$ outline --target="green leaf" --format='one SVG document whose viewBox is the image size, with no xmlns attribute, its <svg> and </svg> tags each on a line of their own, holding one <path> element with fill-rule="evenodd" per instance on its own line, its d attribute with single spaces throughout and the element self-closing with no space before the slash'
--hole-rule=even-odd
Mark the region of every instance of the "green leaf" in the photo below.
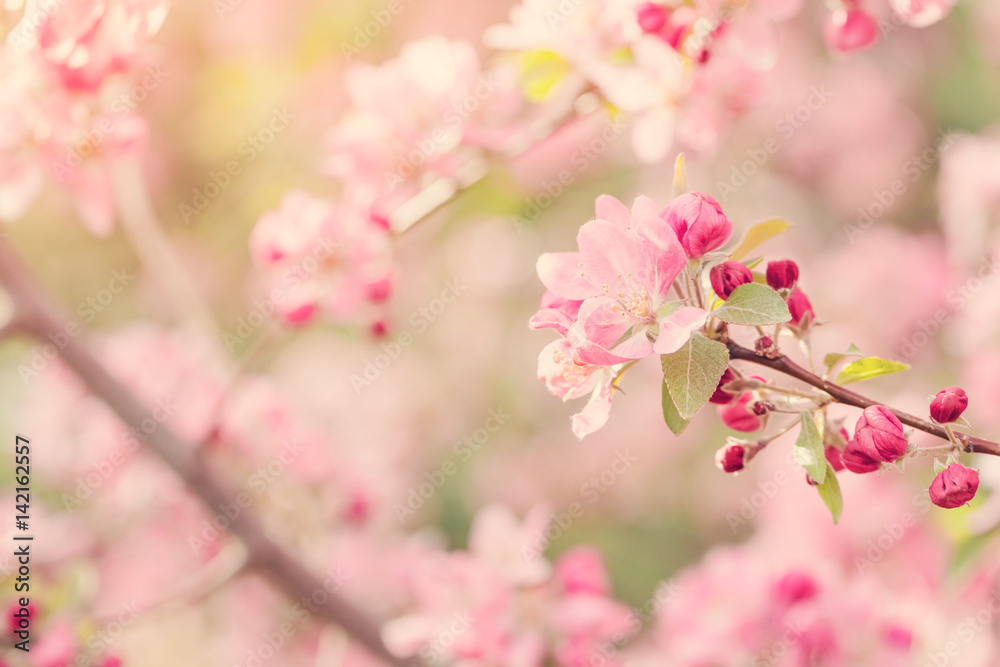
<svg viewBox="0 0 1000 667">
<path fill-rule="evenodd" d="M 667 383 L 664 381 L 661 387 L 661 397 L 664 419 L 666 424 L 675 435 L 679 435 L 687 428 L 689 421 L 681 416 L 676 405 L 671 397 Z"/>
<path fill-rule="evenodd" d="M 852 343 L 845 353 L 830 353 L 825 356 L 824 361 L 829 373 L 835 366 L 843 361 L 844 359 L 852 357 L 858 357 L 863 355 L 862 351 L 856 345 Z"/>
<path fill-rule="evenodd" d="M 817 486 L 819 494 L 824 503 L 831 512 L 834 524 L 837 524 L 842 513 L 843 505 L 842 497 L 838 479 L 831 465 L 827 464 L 825 479 L 822 483 Z"/>
<path fill-rule="evenodd" d="M 759 325 L 777 324 L 790 321 L 791 316 L 785 302 L 777 292 L 767 286 L 756 283 L 747 283 L 736 288 L 722 306 L 712 312 L 712 315 L 732 324 L 752 326 Z"/>
<path fill-rule="evenodd" d="M 820 484 L 824 483 L 827 472 L 827 464 L 823 442 L 814 420 L 809 411 L 802 411 L 800 415 L 802 428 L 794 446 L 794 458 L 807 471 L 814 481 Z"/>
<path fill-rule="evenodd" d="M 725 345 L 708 339 L 698 334 L 693 334 L 684 346 L 672 354 L 660 355 L 666 386 L 680 416 L 685 419 L 690 419 L 708 400 L 714 392 L 729 362 L 728 350 Z"/>
<path fill-rule="evenodd" d="M 684 164 L 684 156 L 681 152 L 677 157 L 675 164 L 672 193 L 673 199 L 687 192 L 686 179 L 686 172 Z"/>
<path fill-rule="evenodd" d="M 909 365 L 904 363 L 873 357 L 869 357 L 851 363 L 843 369 L 837 378 L 836 382 L 841 385 L 895 373 L 908 369 Z"/>
<path fill-rule="evenodd" d="M 738 261 L 744 257 L 751 251 L 758 246 L 773 237 L 790 228 L 791 224 L 784 220 L 776 218 L 758 223 L 752 226 L 736 248 L 731 254 L 731 260 Z"/>
</svg>

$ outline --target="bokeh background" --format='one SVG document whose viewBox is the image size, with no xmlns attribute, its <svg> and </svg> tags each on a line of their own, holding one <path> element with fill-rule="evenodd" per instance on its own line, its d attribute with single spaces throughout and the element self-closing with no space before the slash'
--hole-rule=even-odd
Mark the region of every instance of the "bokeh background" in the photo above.
<svg viewBox="0 0 1000 667">
<path fill-rule="evenodd" d="M 712 456 L 729 433 L 710 406 L 677 438 L 662 424 L 659 367 L 649 359 L 630 371 L 606 428 L 578 442 L 568 420 L 581 406 L 551 396 L 536 375 L 538 353 L 552 335 L 526 326 L 543 291 L 533 268 L 539 253 L 572 248 L 598 194 L 669 202 L 674 156 L 685 151 L 689 187 L 716 196 L 740 233 L 756 221 L 781 216 L 795 226 L 760 249 L 769 258 L 793 258 L 820 322 L 812 338 L 817 355 L 856 344 L 868 354 L 908 361 L 913 369 L 860 386 L 871 397 L 921 416 L 936 390 L 957 383 L 970 394 L 969 420 L 983 438 L 1000 437 L 1000 286 L 996 262 L 1000 208 L 1000 10 L 989 0 L 960 0 L 947 18 L 929 27 L 894 26 L 867 50 L 840 54 L 826 47 L 821 32 L 829 8 L 811 2 L 774 25 L 775 59 L 766 76 L 718 82 L 712 108 L 690 111 L 663 159 L 648 163 L 635 158 L 631 121 L 591 159 L 579 160 L 611 116 L 569 123 L 514 160 L 490 159 L 488 174 L 411 229 L 390 239 L 396 283 L 389 299 L 338 321 L 320 317 L 294 328 L 271 316 L 246 329 L 263 288 L 247 244 L 258 219 L 293 188 L 336 200 L 344 186 L 323 172 L 329 134 L 351 105 L 344 79 L 353 63 L 385 63 L 410 42 L 436 35 L 470 42 L 485 64 L 518 61 L 482 45 L 485 29 L 506 21 L 513 3 L 410 0 L 366 41 L 357 37 L 385 3 L 357 1 L 178 0 L 147 45 L 129 87 L 151 66 L 162 72 L 136 105 L 149 127 L 141 164 L 152 207 L 225 338 L 206 346 L 176 321 L 164 284 L 120 227 L 98 237 L 80 223 L 70 195 L 53 182 L 20 220 L 3 226 L 5 237 L 60 300 L 89 323 L 100 358 L 146 402 L 168 401 L 164 423 L 203 449 L 206 464 L 251 495 L 252 506 L 280 541 L 318 572 L 347 571 L 344 594 L 383 621 L 443 607 L 413 592 L 421 580 L 438 592 L 476 586 L 436 580 L 422 564 L 468 547 L 476 513 L 555 517 L 544 551 L 548 561 L 588 544 L 603 554 L 614 599 L 639 609 L 667 591 L 634 640 L 606 659 L 634 665 L 996 665 L 1000 659 L 995 611 L 998 545 L 1000 465 L 977 457 L 983 487 L 971 507 L 944 512 L 925 501 L 933 471 L 928 460 L 879 476 L 842 474 L 844 513 L 836 527 L 780 439 L 736 477 L 717 470 Z M 37 614 L 31 654 L 5 651 L 10 665 L 130 665 L 371 664 L 371 659 L 335 629 L 306 619 L 264 659 L 260 649 L 289 616 L 289 602 L 256 575 L 241 574 L 239 549 L 161 463 L 128 439 L 121 424 L 56 361 L 34 363 L 35 343 L 16 337 L 0 345 L 4 431 L 32 438 L 33 599 Z M 816 581 L 824 596 L 809 613 L 809 631 L 788 641 L 769 592 L 791 572 Z M 185 210 L 232 159 L 242 167 L 202 211 Z M 267 144 L 246 148 L 278 111 L 290 120 Z M 8 508 L 13 506 L 11 455 L 0 462 Z M 7 556 L 0 603 L 13 604 L 11 557 Z M 543 664 L 493 657 L 464 657 L 464 664 Z M 556 197 L 544 189 L 567 168 L 574 176 Z M 603 665 L 590 653 L 550 663 Z M 492 532 L 495 543 L 516 544 L 512 528 Z M 4 24 L 8 30 L 22 10 L 11 4 Z M 974 633 L 960 623 L 981 613 Z M 858 411 L 841 409 L 851 425 Z M 225 349 L 225 362 L 206 349 Z"/>
</svg>

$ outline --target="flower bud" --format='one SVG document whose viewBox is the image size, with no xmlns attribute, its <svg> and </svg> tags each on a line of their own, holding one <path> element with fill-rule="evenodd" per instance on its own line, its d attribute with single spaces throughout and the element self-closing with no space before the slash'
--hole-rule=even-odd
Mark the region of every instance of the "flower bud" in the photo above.
<svg viewBox="0 0 1000 667">
<path fill-rule="evenodd" d="M 819 592 L 819 587 L 815 579 L 810 575 L 796 571 L 789 571 L 774 586 L 774 596 L 781 607 L 789 607 L 812 598 Z"/>
<path fill-rule="evenodd" d="M 767 282 L 769 286 L 776 290 L 793 288 L 798 279 L 799 273 L 797 264 L 791 260 L 776 260 L 768 263 L 766 271 Z"/>
<path fill-rule="evenodd" d="M 870 406 L 864 410 L 856 425 L 855 432 L 855 440 L 860 448 L 867 453 L 869 457 L 878 461 L 891 462 L 897 460 L 905 454 L 909 444 L 904 434 L 902 424 L 893 412 L 884 406 Z"/>
<path fill-rule="evenodd" d="M 833 446 L 825 446 L 825 458 L 835 472 L 839 472 L 845 468 L 845 465 L 843 461 L 841 450 Z"/>
<path fill-rule="evenodd" d="M 755 352 L 759 355 L 765 355 L 773 350 L 774 346 L 774 342 L 772 338 L 767 336 L 759 337 L 755 342 Z"/>
<path fill-rule="evenodd" d="M 766 415 L 769 412 L 773 411 L 775 407 L 773 403 L 766 401 L 757 401 L 751 404 L 751 410 L 755 415 L 760 416 Z"/>
<path fill-rule="evenodd" d="M 719 448 L 715 455 L 715 465 L 723 472 L 738 472 L 743 469 L 744 462 L 747 452 L 746 447 L 740 442 L 734 440 L 726 442 L 725 446 Z"/>
<path fill-rule="evenodd" d="M 879 31 L 878 23 L 873 16 L 861 9 L 852 8 L 833 12 L 829 17 L 824 27 L 824 36 L 827 43 L 834 50 L 844 53 L 864 48 L 873 43 L 877 38 Z"/>
<path fill-rule="evenodd" d="M 857 474 L 863 474 L 876 471 L 880 468 L 881 462 L 870 457 L 867 452 L 860 448 L 857 441 L 852 439 L 847 444 L 840 456 L 843 464 L 848 470 Z"/>
<path fill-rule="evenodd" d="M 935 478 L 930 486 L 929 491 L 931 501 L 937 506 L 948 509 L 960 507 L 970 501 L 976 494 L 979 484 L 979 477 L 976 471 L 958 464 L 952 464 L 940 472 Z"/>
<path fill-rule="evenodd" d="M 808 298 L 797 286 L 788 297 L 787 303 L 791 316 L 791 321 L 794 325 L 798 325 L 802 323 L 805 318 L 808 323 L 814 319 L 814 311 Z"/>
<path fill-rule="evenodd" d="M 726 261 L 713 267 L 710 272 L 710 279 L 713 289 L 720 299 L 726 300 L 738 286 L 753 282 L 752 272 L 744 264 L 734 261 Z"/>
<path fill-rule="evenodd" d="M 672 227 L 689 258 L 697 258 L 724 245 L 733 234 L 733 223 L 726 217 L 717 201 L 709 196 L 696 191 L 678 196 L 660 213 L 661 217 Z"/>
<path fill-rule="evenodd" d="M 752 392 L 744 392 L 738 400 L 728 405 L 719 406 L 719 415 L 723 422 L 731 429 L 742 432 L 753 432 L 759 430 L 763 425 L 763 418 L 750 411 L 749 405 L 753 398 Z"/>
<path fill-rule="evenodd" d="M 944 424 L 953 422 L 959 418 L 968 406 L 968 398 L 965 391 L 958 387 L 947 387 L 939 392 L 932 401 L 930 405 L 930 415 L 936 422 Z"/>
<path fill-rule="evenodd" d="M 651 2 L 647 2 L 636 7 L 636 17 L 639 25 L 643 32 L 648 33 L 659 33 L 667 23 L 668 13 L 664 7 Z"/>
<path fill-rule="evenodd" d="M 710 402 L 717 404 L 726 404 L 730 403 L 737 398 L 737 394 L 728 392 L 721 389 L 728 383 L 738 379 L 734 372 L 728 366 L 722 376 L 713 394 L 709 399 Z"/>
</svg>

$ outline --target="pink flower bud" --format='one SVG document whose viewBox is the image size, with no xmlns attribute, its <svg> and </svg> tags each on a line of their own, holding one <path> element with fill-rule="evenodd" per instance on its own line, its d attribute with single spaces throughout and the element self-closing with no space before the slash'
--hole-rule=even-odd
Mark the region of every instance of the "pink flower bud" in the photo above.
<svg viewBox="0 0 1000 667">
<path fill-rule="evenodd" d="M 881 462 L 873 458 L 864 450 L 858 445 L 857 440 L 849 440 L 841 456 L 844 467 L 857 474 L 863 474 L 876 471 L 880 468 Z"/>
<path fill-rule="evenodd" d="M 661 217 L 672 227 L 689 258 L 697 258 L 724 245 L 733 234 L 733 223 L 726 217 L 717 201 L 708 195 L 696 191 L 678 196 L 660 213 Z"/>
<path fill-rule="evenodd" d="M 721 419 L 731 429 L 742 432 L 753 432 L 759 430 L 763 425 L 763 418 L 755 414 L 749 409 L 753 396 L 751 392 L 745 392 L 738 400 L 728 405 L 719 406 L 718 410 Z"/>
<path fill-rule="evenodd" d="M 764 355 L 772 350 L 774 346 L 774 342 L 772 338 L 767 336 L 763 336 L 755 341 L 755 352 L 759 355 Z"/>
<path fill-rule="evenodd" d="M 748 460 L 746 443 L 728 437 L 726 445 L 717 450 L 715 457 L 716 466 L 727 473 L 735 473 L 741 471 Z"/>
<path fill-rule="evenodd" d="M 668 13 L 664 7 L 651 2 L 647 2 L 636 7 L 636 18 L 641 29 L 646 33 L 659 33 L 667 23 Z"/>
<path fill-rule="evenodd" d="M 812 321 L 815 317 L 813 309 L 808 298 L 797 286 L 788 297 L 787 303 L 791 316 L 791 320 L 794 325 L 799 325 L 808 316 L 807 321 Z"/>
<path fill-rule="evenodd" d="M 959 387 L 947 387 L 939 392 L 932 401 L 930 405 L 930 415 L 936 422 L 944 424 L 953 422 L 959 418 L 968 406 L 968 398 L 965 391 Z"/>
<path fill-rule="evenodd" d="M 891 462 L 897 460 L 905 454 L 908 448 L 908 442 L 904 434 L 902 424 L 893 412 L 884 406 L 870 406 L 864 410 L 856 425 L 855 432 L 855 440 L 859 448 L 875 461 Z"/>
<path fill-rule="evenodd" d="M 753 282 L 752 272 L 744 264 L 734 261 L 726 261 L 713 267 L 710 272 L 710 280 L 714 291 L 722 300 L 726 300 L 738 286 Z"/>
<path fill-rule="evenodd" d="M 940 472 L 935 478 L 930 486 L 929 491 L 931 501 L 937 506 L 948 509 L 960 507 L 970 501 L 976 494 L 979 484 L 979 477 L 976 471 L 958 464 L 952 464 Z"/>
<path fill-rule="evenodd" d="M 776 260 L 768 263 L 766 271 L 767 282 L 769 286 L 776 290 L 793 288 L 799 276 L 799 270 L 796 263 L 791 260 Z"/>
<path fill-rule="evenodd" d="M 836 11 L 830 15 L 824 27 L 824 36 L 827 43 L 831 48 L 839 52 L 844 53 L 864 48 L 870 45 L 876 40 L 879 30 L 877 21 L 868 13 L 863 10 L 855 8 Z"/>
<path fill-rule="evenodd" d="M 784 575 L 774 586 L 774 594 L 777 601 L 783 606 L 791 606 L 814 597 L 820 590 L 813 576 L 799 572 L 793 571 Z"/>
<path fill-rule="evenodd" d="M 845 465 L 843 461 L 841 450 L 833 446 L 825 446 L 825 458 L 835 472 L 839 472 L 845 468 Z"/>
<path fill-rule="evenodd" d="M 722 387 L 731 382 L 738 379 L 734 372 L 728 366 L 719 381 L 714 393 L 709 399 L 710 402 L 717 404 L 726 404 L 730 403 L 736 399 L 738 395 L 723 390 Z"/>
</svg>

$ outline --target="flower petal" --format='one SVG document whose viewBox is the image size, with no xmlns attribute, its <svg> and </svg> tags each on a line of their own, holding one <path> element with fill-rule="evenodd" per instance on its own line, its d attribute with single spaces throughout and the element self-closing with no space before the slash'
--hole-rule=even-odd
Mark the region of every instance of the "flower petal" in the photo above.
<svg viewBox="0 0 1000 667">
<path fill-rule="evenodd" d="M 667 354 L 675 352 L 683 346 L 694 332 L 704 325 L 707 317 L 707 312 L 699 308 L 686 306 L 680 308 L 669 316 L 660 320 L 660 327 L 657 339 L 652 350 L 658 354 Z"/>
<path fill-rule="evenodd" d="M 647 356 L 653 352 L 653 347 L 646 335 L 648 327 L 641 324 L 637 325 L 619 309 L 616 300 L 606 297 L 596 297 L 585 301 L 581 307 L 578 321 L 582 327 L 586 339 L 603 349 L 625 359 L 638 359 Z M 631 328 L 633 333 L 626 336 Z"/>
<path fill-rule="evenodd" d="M 538 274 L 543 284 L 555 294 L 566 299 L 581 300 L 599 294 L 600 290 L 585 279 L 582 274 L 581 261 L 581 254 L 573 252 L 543 253 L 539 258 L 536 265 Z"/>
<path fill-rule="evenodd" d="M 594 389 L 590 399 L 584 409 L 572 417 L 572 429 L 575 435 L 580 439 L 602 428 L 608 421 L 610 414 L 613 390 L 611 384 L 612 378 L 609 372 L 606 377 L 601 380 Z"/>
<path fill-rule="evenodd" d="M 626 230 L 630 227 L 631 217 L 628 208 L 618 199 L 610 195 L 602 194 L 597 199 L 595 203 L 595 215 L 596 219 L 606 221 Z"/>
</svg>

